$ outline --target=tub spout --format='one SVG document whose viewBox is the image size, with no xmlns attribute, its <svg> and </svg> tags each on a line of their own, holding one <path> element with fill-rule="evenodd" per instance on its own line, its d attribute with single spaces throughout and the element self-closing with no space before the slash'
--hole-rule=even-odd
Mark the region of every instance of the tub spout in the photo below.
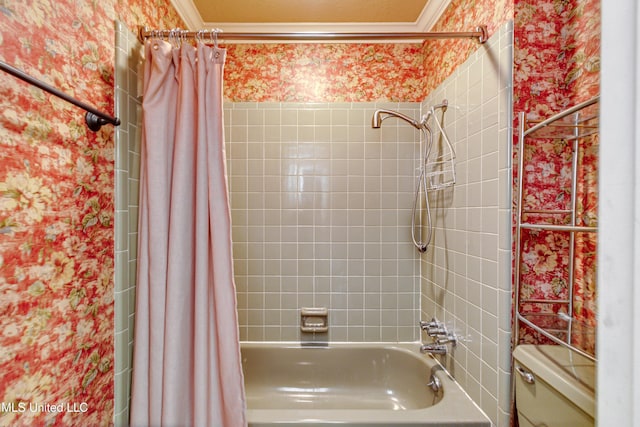
<svg viewBox="0 0 640 427">
<path fill-rule="evenodd" d="M 442 344 L 430 343 L 429 344 L 425 344 L 421 345 L 420 350 L 421 353 L 438 354 L 447 354 L 447 346 Z"/>
<path fill-rule="evenodd" d="M 426 385 L 429 387 L 436 393 L 438 393 L 442 388 L 442 384 L 440 380 L 436 375 L 432 374 L 430 378 L 430 382 Z"/>
</svg>

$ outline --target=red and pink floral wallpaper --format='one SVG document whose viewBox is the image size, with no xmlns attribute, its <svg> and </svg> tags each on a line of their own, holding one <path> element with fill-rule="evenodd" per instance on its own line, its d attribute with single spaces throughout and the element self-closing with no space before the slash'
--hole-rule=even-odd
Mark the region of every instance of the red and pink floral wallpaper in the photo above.
<svg viewBox="0 0 640 427">
<path fill-rule="evenodd" d="M 114 155 L 113 127 L 105 126 L 97 133 L 90 132 L 84 124 L 83 111 L 0 71 L 0 403 L 0 426 L 60 425 L 95 426 L 112 424 L 114 403 L 114 326 L 113 284 L 114 268 Z M 0 59 L 102 110 L 113 113 L 114 39 L 114 19 L 118 18 L 134 28 L 140 25 L 178 26 L 180 21 L 167 0 L 106 1 L 44 0 L 5 0 L 0 3 Z"/>
<path fill-rule="evenodd" d="M 106 126 L 95 135 L 84 127 L 82 111 L 0 72 L 0 373 L 0 425 L 108 425 L 113 422 L 114 332 L 113 318 L 114 212 L 113 128 Z M 269 44 L 229 46 L 225 71 L 225 98 L 230 101 L 297 101 L 302 102 L 419 101 L 449 76 L 478 45 L 468 39 L 410 44 Z M 132 30 L 143 24 L 155 28 L 174 28 L 182 25 L 169 0 L 109 0 L 101 2 L 86 0 L 0 0 L 0 59 L 19 68 L 98 108 L 113 112 L 114 19 L 120 19 Z M 515 15 L 515 68 L 514 111 L 530 111 L 530 118 L 543 117 L 594 95 L 599 91 L 599 3 L 594 0 L 453 0 L 433 30 L 469 30 L 481 23 L 487 25 L 490 33 Z M 595 315 L 594 242 L 588 237 L 580 243 L 580 315 L 588 319 Z M 543 276 L 565 264 L 565 242 L 544 235 L 532 240 L 532 252 L 547 253 L 558 248 L 557 254 L 532 262 L 534 274 Z M 580 200 L 588 217 L 598 204 L 595 192 L 598 138 L 593 138 L 581 161 L 585 166 Z M 563 168 L 551 160 L 566 155 L 561 140 L 529 154 L 556 172 L 538 174 L 537 187 L 543 195 Z M 557 280 L 544 280 L 530 288 L 531 293 L 554 293 Z M 29 403 L 46 405 L 71 404 L 70 411 L 59 413 L 43 406 L 30 412 Z"/>
<path fill-rule="evenodd" d="M 479 46 L 475 41 L 468 39 L 453 40 L 430 40 L 423 43 L 407 44 L 386 43 L 382 44 L 243 44 L 227 46 L 227 60 L 225 66 L 225 100 L 236 102 L 370 102 L 374 101 L 419 102 L 451 74 Z M 437 23 L 433 31 L 475 31 L 479 24 L 487 25 L 489 36 L 502 24 L 513 18 L 513 0 L 454 0 Z"/>
<path fill-rule="evenodd" d="M 499 27 L 514 18 L 514 0 L 453 0 L 449 6 L 434 26 L 433 31 L 474 31 L 478 25 L 485 25 L 490 38 Z M 424 90 L 424 98 L 436 88 L 461 64 L 466 61 L 470 54 L 478 49 L 478 45 L 463 39 L 454 39 L 452 40 L 431 40 L 424 43 L 423 54 L 423 67 L 425 71 Z"/>
<path fill-rule="evenodd" d="M 225 64 L 225 99 L 234 102 L 355 102 L 375 101 L 418 102 L 423 99 L 423 74 L 421 44 L 310 44 L 297 44 L 248 44 L 227 45 L 227 60 Z"/>
<path fill-rule="evenodd" d="M 599 94 L 600 2 L 596 0 L 516 0 L 514 31 L 514 113 L 525 112 L 529 121 L 541 120 Z M 573 286 L 575 303 L 572 315 L 584 326 L 595 326 L 597 312 L 596 303 L 596 237 L 594 233 L 580 233 L 576 235 L 574 284 L 570 284 L 568 275 L 569 255 L 569 233 L 526 231 L 522 250 L 521 291 L 524 298 L 541 299 L 567 299 L 569 286 Z M 529 208 L 568 209 L 570 196 L 571 142 L 563 139 L 547 139 L 528 144 L 524 154 L 528 166 L 525 170 L 525 205 Z M 597 226 L 597 188 L 598 138 L 596 134 L 580 140 L 578 186 L 578 225 Z M 590 352 L 595 352 L 595 337 L 593 329 L 582 327 L 572 338 L 575 344 Z M 525 303 L 520 306 L 521 312 L 538 312 L 545 313 L 566 312 L 567 306 Z M 526 328 L 521 328 L 521 339 L 526 342 L 545 342 L 544 338 Z M 537 218 L 541 222 L 553 221 L 548 218 Z M 561 223 L 567 218 L 555 218 L 556 223 Z"/>
<path fill-rule="evenodd" d="M 67 425 L 107 425 L 112 422 L 114 401 L 113 378 L 114 329 L 113 320 L 114 229 L 113 128 L 107 125 L 95 135 L 85 128 L 82 111 L 2 73 L 0 79 L 0 258 L 0 399 L 5 406 L 0 414 L 0 425 L 62 424 Z M 143 24 L 156 28 L 175 28 L 181 22 L 167 0 L 93 1 L 50 0 L 6 1 L 0 3 L 0 59 L 104 111 L 113 112 L 113 89 L 114 19 L 120 19 L 132 30 Z M 419 101 L 424 98 L 425 86 L 422 46 L 418 44 L 251 45 L 228 46 L 225 98 L 234 101 Z M 32 408 L 28 405 L 57 405 L 61 403 L 77 405 L 77 411 L 55 412 L 44 406 Z"/>
</svg>

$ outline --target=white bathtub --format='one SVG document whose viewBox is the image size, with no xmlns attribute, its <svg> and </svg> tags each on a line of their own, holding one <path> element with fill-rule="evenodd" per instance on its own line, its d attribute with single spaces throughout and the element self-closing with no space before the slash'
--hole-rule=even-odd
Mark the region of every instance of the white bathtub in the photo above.
<svg viewBox="0 0 640 427">
<path fill-rule="evenodd" d="M 282 425 L 291 426 L 321 426 L 331 424 L 366 426 L 427 426 L 454 427 L 460 426 L 489 427 L 491 422 L 433 357 L 419 353 L 419 344 L 335 343 L 322 347 L 301 346 L 297 343 L 269 343 L 243 342 L 241 346 L 247 403 L 249 427 Z M 438 377 L 442 385 L 441 390 L 436 393 L 428 385 L 432 373 Z"/>
</svg>

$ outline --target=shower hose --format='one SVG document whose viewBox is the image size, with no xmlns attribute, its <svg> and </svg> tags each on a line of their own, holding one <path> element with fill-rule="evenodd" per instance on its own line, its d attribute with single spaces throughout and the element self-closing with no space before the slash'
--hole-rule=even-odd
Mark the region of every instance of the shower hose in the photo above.
<svg viewBox="0 0 640 427">
<path fill-rule="evenodd" d="M 421 127 L 424 137 L 425 144 L 424 151 L 424 155 L 419 170 L 420 171 L 417 182 L 412 213 L 411 230 L 413 243 L 420 253 L 426 252 L 432 236 L 432 224 L 429 200 L 428 197 L 427 178 L 426 174 L 427 162 L 431 148 L 432 142 L 432 133 L 430 128 L 426 123 L 426 118 Z M 417 221 L 417 212 L 421 193 L 424 194 L 425 205 L 427 226 L 427 231 L 426 240 L 422 242 L 422 225 L 418 230 Z"/>
</svg>

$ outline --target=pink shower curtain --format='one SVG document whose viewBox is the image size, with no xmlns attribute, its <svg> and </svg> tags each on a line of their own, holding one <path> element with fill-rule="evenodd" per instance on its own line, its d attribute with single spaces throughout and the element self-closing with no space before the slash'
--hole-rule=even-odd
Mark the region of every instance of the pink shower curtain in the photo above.
<svg viewBox="0 0 640 427">
<path fill-rule="evenodd" d="M 145 45 L 146 60 L 144 80 L 142 157 L 140 186 L 138 270 L 131 414 L 131 426 L 245 426 L 245 399 L 240 358 L 235 289 L 233 277 L 229 206 L 226 179 L 222 101 L 222 81 L 225 51 L 216 47 L 183 45 L 176 47 L 164 41 L 151 39 Z"/>
</svg>

